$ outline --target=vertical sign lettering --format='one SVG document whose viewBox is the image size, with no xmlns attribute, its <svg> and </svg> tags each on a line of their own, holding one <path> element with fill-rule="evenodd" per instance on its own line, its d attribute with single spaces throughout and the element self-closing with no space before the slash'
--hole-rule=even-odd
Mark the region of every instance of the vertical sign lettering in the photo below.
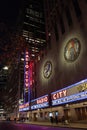
<svg viewBox="0 0 87 130">
<path fill-rule="evenodd" d="M 27 102 L 28 100 L 28 93 L 30 84 L 29 81 L 30 83 L 29 74 L 29 60 L 30 62 L 29 52 L 27 50 L 25 53 L 25 59 L 24 72 L 24 101 Z"/>
</svg>

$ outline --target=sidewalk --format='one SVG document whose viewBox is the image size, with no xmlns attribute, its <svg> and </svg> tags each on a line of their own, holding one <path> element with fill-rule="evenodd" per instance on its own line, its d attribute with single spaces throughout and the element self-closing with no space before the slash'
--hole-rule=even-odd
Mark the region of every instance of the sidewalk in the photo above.
<svg viewBox="0 0 87 130">
<path fill-rule="evenodd" d="M 67 124 L 57 123 L 59 124 L 53 123 L 53 124 L 49 122 L 42 122 L 32 121 L 34 122 L 31 121 L 29 122 L 24 122 L 24 123 L 38 125 L 42 125 L 46 126 L 59 127 L 72 128 L 76 128 L 83 129 L 87 130 L 87 123 L 71 123 Z M 19 123 L 20 123 L 20 122 L 19 121 Z"/>
</svg>

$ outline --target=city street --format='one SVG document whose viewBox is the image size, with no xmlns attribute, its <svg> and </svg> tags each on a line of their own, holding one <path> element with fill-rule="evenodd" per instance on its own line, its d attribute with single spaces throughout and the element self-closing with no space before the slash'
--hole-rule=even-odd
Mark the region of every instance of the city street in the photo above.
<svg viewBox="0 0 87 130">
<path fill-rule="evenodd" d="M 37 125 L 23 124 L 18 124 L 11 122 L 0 122 L 0 130 L 80 130 L 82 129 L 77 129 L 73 128 L 75 129 L 70 128 L 66 128 L 54 127 L 50 126 L 52 127 L 48 126 L 41 126 Z"/>
</svg>

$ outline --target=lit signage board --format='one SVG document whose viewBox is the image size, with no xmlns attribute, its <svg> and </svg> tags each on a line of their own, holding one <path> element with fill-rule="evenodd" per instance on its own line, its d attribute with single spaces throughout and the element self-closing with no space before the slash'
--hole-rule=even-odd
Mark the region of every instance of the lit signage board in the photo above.
<svg viewBox="0 0 87 130">
<path fill-rule="evenodd" d="M 44 95 L 46 96 L 43 96 L 33 100 L 31 100 L 31 110 L 42 108 L 48 107 L 49 105 L 49 100 L 48 95 Z"/>
<path fill-rule="evenodd" d="M 31 59 L 30 58 L 29 51 L 26 50 L 25 52 L 24 65 L 24 102 L 28 102 L 29 101 L 30 102 L 31 91 L 30 87 L 32 87 L 34 82 L 34 75 L 33 77 L 34 72 L 33 74 L 34 68 L 34 62 L 29 60 Z"/>
<path fill-rule="evenodd" d="M 25 69 L 24 76 L 24 83 L 25 89 L 25 93 L 28 92 L 29 86 L 29 52 L 27 50 L 25 53 L 25 62 L 24 71 Z"/>
<path fill-rule="evenodd" d="M 84 92 L 83 92 L 69 96 L 64 97 L 59 99 L 52 100 L 52 106 L 57 105 L 68 103 L 76 101 L 82 100 L 87 98 L 87 91 L 86 91 Z"/>
<path fill-rule="evenodd" d="M 63 104 L 76 101 L 86 99 L 87 97 L 87 79 L 83 80 L 77 83 L 62 89 L 55 92 L 51 93 L 52 106 Z"/>
<path fill-rule="evenodd" d="M 30 110 L 29 109 L 29 102 L 26 103 L 21 105 L 19 105 L 19 112 L 26 111 Z"/>
</svg>

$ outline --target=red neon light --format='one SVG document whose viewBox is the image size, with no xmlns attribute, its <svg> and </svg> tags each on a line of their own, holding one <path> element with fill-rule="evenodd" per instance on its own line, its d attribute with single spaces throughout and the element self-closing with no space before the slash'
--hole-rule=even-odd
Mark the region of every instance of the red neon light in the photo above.
<svg viewBox="0 0 87 130">
<path fill-rule="evenodd" d="M 25 56 L 25 90 L 27 90 L 29 86 L 29 55 L 28 51 L 26 51 Z"/>
<path fill-rule="evenodd" d="M 47 102 L 48 102 L 48 97 L 47 96 L 40 99 L 37 99 L 37 104 L 41 104 Z"/>
<path fill-rule="evenodd" d="M 67 90 L 64 90 L 53 94 L 52 97 L 53 100 L 67 96 Z"/>
<path fill-rule="evenodd" d="M 32 86 L 33 82 L 33 62 L 30 62 L 29 66 L 30 70 L 30 86 Z"/>
<path fill-rule="evenodd" d="M 29 103 L 25 103 L 27 104 L 23 104 L 19 106 L 19 110 L 20 109 L 24 108 L 29 107 Z"/>
</svg>

